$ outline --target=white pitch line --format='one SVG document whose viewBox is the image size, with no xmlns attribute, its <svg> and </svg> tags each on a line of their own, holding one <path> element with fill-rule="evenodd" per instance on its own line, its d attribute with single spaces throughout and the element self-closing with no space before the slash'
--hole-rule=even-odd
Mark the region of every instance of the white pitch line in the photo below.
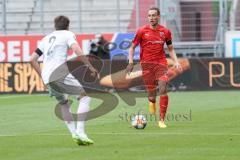
<svg viewBox="0 0 240 160">
<path fill-rule="evenodd" d="M 160 133 L 154 132 L 149 132 L 143 133 L 145 132 L 133 133 L 118 133 L 105 132 L 101 133 L 87 133 L 90 135 L 175 135 L 192 136 L 240 136 L 240 133 L 229 133 L 231 134 L 223 133 L 205 133 L 201 134 L 197 133 L 196 134 L 192 133 L 164 133 L 158 132 Z M 29 134 L 9 135 L 0 134 L 0 137 L 10 137 L 27 136 L 70 136 L 70 134 L 46 134 L 42 133 L 44 134 L 35 134 L 27 135 Z"/>
<path fill-rule="evenodd" d="M 25 94 L 27 95 L 9 95 L 5 96 L 7 95 L 0 96 L 0 99 L 5 99 L 14 98 L 25 97 L 29 96 L 33 96 L 35 95 L 31 95 Z M 47 94 L 36 94 L 36 96 L 47 96 Z"/>
</svg>

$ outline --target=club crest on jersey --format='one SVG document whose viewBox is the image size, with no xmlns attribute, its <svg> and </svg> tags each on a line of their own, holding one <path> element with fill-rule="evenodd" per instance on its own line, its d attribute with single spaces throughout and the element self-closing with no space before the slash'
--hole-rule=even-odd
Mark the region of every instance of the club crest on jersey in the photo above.
<svg viewBox="0 0 240 160">
<path fill-rule="evenodd" d="M 164 32 L 159 32 L 160 36 L 160 37 L 164 38 L 165 37 Z"/>
<path fill-rule="evenodd" d="M 147 33 L 143 34 L 146 36 L 149 36 L 149 34 Z"/>
</svg>

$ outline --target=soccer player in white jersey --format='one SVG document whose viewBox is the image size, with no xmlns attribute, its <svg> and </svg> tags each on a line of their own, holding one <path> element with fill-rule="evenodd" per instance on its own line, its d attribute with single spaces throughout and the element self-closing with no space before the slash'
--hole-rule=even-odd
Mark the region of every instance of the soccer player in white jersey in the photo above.
<svg viewBox="0 0 240 160">
<path fill-rule="evenodd" d="M 64 64 L 66 63 L 67 59 L 67 53 L 69 48 L 78 55 L 76 56 L 83 56 L 83 52 L 77 42 L 74 33 L 68 31 L 69 27 L 70 20 L 65 16 L 60 15 L 54 19 L 55 27 L 55 31 L 49 34 L 42 39 L 37 49 L 33 53 L 31 57 L 31 63 L 34 68 L 42 78 L 44 83 L 48 88 L 50 95 L 55 97 L 61 106 L 61 110 L 64 121 L 72 135 L 72 139 L 80 145 L 86 145 L 93 144 L 92 140 L 88 138 L 87 134 L 85 132 L 85 118 L 83 117 L 75 123 L 73 119 L 71 119 L 71 115 L 69 111 L 71 111 L 70 107 L 70 103 L 67 98 L 66 94 L 70 94 L 74 92 L 78 97 L 79 102 L 78 113 L 79 114 L 83 115 L 89 111 L 90 97 L 87 96 L 83 88 L 79 82 L 70 74 L 63 76 L 66 72 L 67 68 Z M 93 68 L 89 61 L 85 58 L 82 58 L 94 75 L 98 75 L 97 71 Z M 43 66 L 42 71 L 38 63 L 38 60 L 41 55 L 43 55 Z M 75 90 L 68 93 L 64 92 L 66 86 L 70 86 Z M 54 72 L 59 69 L 60 67 L 60 71 L 56 74 Z"/>
</svg>

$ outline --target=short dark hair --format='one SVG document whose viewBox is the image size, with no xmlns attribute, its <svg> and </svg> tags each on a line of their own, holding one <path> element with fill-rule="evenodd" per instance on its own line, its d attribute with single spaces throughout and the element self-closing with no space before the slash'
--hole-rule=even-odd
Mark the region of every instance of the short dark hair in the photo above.
<svg viewBox="0 0 240 160">
<path fill-rule="evenodd" d="M 157 11 L 157 14 L 160 15 L 160 11 L 158 7 L 152 6 L 154 7 L 150 7 L 148 11 L 153 10 Z"/>
<path fill-rule="evenodd" d="M 58 30 L 68 30 L 70 22 L 69 18 L 65 16 L 61 15 L 59 16 L 58 16 L 54 19 L 55 29 Z"/>
</svg>

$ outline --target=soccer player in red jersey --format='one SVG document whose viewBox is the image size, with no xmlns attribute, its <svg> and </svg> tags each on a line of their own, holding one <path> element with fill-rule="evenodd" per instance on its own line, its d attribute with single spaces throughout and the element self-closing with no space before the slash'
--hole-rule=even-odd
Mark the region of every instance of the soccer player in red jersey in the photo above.
<svg viewBox="0 0 240 160">
<path fill-rule="evenodd" d="M 167 93 L 168 72 L 167 63 L 166 57 L 164 49 L 164 45 L 166 42 L 169 54 L 174 63 L 174 66 L 180 71 L 182 70 L 181 66 L 178 61 L 172 42 L 171 31 L 165 27 L 159 24 L 160 16 L 160 10 L 156 7 L 151 7 L 148 11 L 148 18 L 149 24 L 142 27 L 138 29 L 136 34 L 132 42 L 132 44 L 129 50 L 129 64 L 127 67 L 127 72 L 131 72 L 133 69 L 133 58 L 136 46 L 140 44 L 140 61 L 142 69 L 145 86 L 148 92 L 149 110 L 150 114 L 155 114 L 156 110 L 156 99 L 157 87 L 159 88 L 160 96 L 160 100 L 159 104 L 160 108 L 160 115 L 159 128 L 167 128 L 164 122 L 165 116 L 167 110 L 169 99 Z"/>
</svg>

